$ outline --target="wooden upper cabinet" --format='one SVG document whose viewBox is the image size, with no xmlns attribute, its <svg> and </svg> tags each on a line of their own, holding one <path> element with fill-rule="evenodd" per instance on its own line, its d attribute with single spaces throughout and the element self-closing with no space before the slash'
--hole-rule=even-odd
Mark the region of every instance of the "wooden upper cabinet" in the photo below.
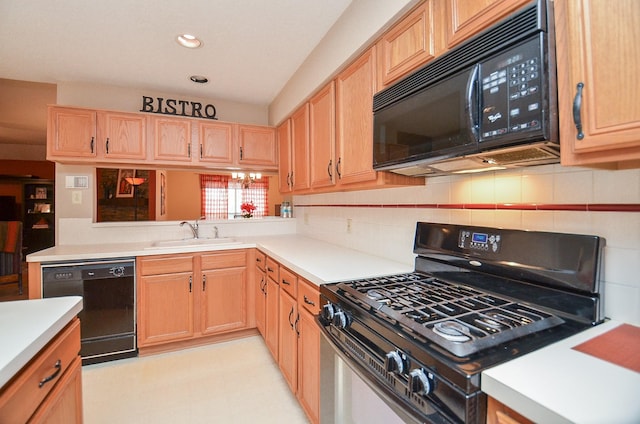
<svg viewBox="0 0 640 424">
<path fill-rule="evenodd" d="M 446 31 L 446 48 L 450 48 L 485 29 L 530 2 L 532 0 L 444 0 L 446 5 L 445 9 Z"/>
<path fill-rule="evenodd" d="M 373 96 L 375 89 L 375 47 L 372 47 L 336 77 L 336 153 L 337 157 L 335 167 L 337 184 L 346 184 L 374 180 L 376 179 L 376 173 L 373 169 Z"/>
<path fill-rule="evenodd" d="M 434 0 L 427 0 L 396 25 L 389 32 L 385 33 L 377 44 L 378 64 L 378 90 L 382 89 L 404 76 L 421 65 L 435 58 L 442 48 L 442 26 L 434 18 Z"/>
<path fill-rule="evenodd" d="M 277 135 L 279 160 L 279 191 L 282 193 L 287 193 L 292 191 L 293 187 L 291 179 L 293 168 L 292 160 L 291 131 L 291 119 L 287 118 L 276 130 Z"/>
<path fill-rule="evenodd" d="M 110 159 L 146 159 L 147 154 L 146 133 L 146 116 L 138 114 L 111 112 L 97 112 L 97 147 L 98 155 Z"/>
<path fill-rule="evenodd" d="M 96 126 L 97 116 L 95 111 L 91 110 L 78 109 L 53 106 L 48 108 L 47 141 L 47 159 L 54 160 L 58 157 L 96 158 Z"/>
<path fill-rule="evenodd" d="M 253 165 L 273 168 L 277 167 L 277 147 L 275 129 L 271 127 L 246 125 L 239 124 L 238 127 L 238 133 L 237 137 L 238 145 L 238 165 Z"/>
<path fill-rule="evenodd" d="M 191 129 L 191 120 L 176 118 L 151 116 L 153 138 L 154 142 L 154 151 L 153 158 L 158 161 L 181 162 L 192 162 Z"/>
<path fill-rule="evenodd" d="M 99 111 L 77 108 L 51 106 L 48 115 L 47 157 L 51 160 L 69 159 L 73 161 L 95 161 L 100 162 L 121 161 L 128 162 L 147 159 L 146 131 L 147 119 L 145 115 L 130 113 Z"/>
<path fill-rule="evenodd" d="M 292 158 L 293 167 L 292 172 L 292 185 L 294 191 L 303 191 L 309 188 L 309 161 L 310 157 L 309 150 L 309 104 L 306 103 L 291 116 Z"/>
<path fill-rule="evenodd" d="M 640 3 L 636 0 L 619 0 L 612 2 L 589 0 L 555 0 L 555 10 L 561 151 L 561 161 L 562 165 L 603 164 L 621 163 L 640 160 L 640 107 L 638 101 L 640 97 L 640 36 L 636 19 L 640 14 Z M 581 127 L 581 137 L 574 118 L 574 103 L 580 103 L 579 120 Z M 578 84 L 582 84 L 582 89 L 578 90 Z M 629 162 L 625 167 L 633 164 Z"/>
<path fill-rule="evenodd" d="M 233 151 L 234 153 L 234 126 L 232 123 L 220 122 L 198 122 L 199 149 L 198 156 L 201 162 L 225 164 L 232 164 L 234 161 Z"/>
<path fill-rule="evenodd" d="M 335 83 L 332 81 L 313 97 L 309 102 L 309 140 L 310 162 L 310 186 L 313 188 L 330 186 L 334 184 L 335 169 Z"/>
</svg>

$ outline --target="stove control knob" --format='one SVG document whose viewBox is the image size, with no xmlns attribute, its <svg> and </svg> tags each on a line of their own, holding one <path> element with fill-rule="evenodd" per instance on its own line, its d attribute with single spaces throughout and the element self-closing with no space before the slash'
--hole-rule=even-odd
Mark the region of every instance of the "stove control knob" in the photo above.
<svg viewBox="0 0 640 424">
<path fill-rule="evenodd" d="M 434 385 L 433 374 L 427 372 L 423 369 L 414 369 L 409 372 L 409 376 L 408 387 L 410 393 L 415 393 L 421 395 L 427 395 L 433 391 Z"/>
<path fill-rule="evenodd" d="M 323 306 L 323 308 L 322 315 L 325 320 L 329 322 L 333 321 L 335 310 L 336 309 L 332 303 L 328 303 Z"/>
<path fill-rule="evenodd" d="M 340 328 L 346 328 L 349 324 L 349 318 L 345 312 L 341 310 L 334 312 L 333 320 L 333 324 L 337 327 Z"/>
<path fill-rule="evenodd" d="M 391 351 L 386 354 L 385 359 L 385 370 L 388 372 L 392 372 L 398 374 L 402 374 L 405 370 L 407 361 L 406 360 L 406 356 L 402 353 L 398 351 Z"/>
</svg>

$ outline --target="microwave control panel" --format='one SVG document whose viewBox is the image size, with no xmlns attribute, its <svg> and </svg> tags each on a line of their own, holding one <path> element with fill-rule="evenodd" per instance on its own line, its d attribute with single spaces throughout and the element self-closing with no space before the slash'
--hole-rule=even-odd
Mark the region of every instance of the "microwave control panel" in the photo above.
<svg viewBox="0 0 640 424">
<path fill-rule="evenodd" d="M 480 115 L 481 119 L 479 132 L 481 141 L 488 141 L 495 137 L 503 137 L 507 134 L 529 131 L 540 131 L 542 127 L 544 104 L 543 90 L 544 62 L 541 45 L 542 37 L 536 37 L 514 47 L 486 61 L 481 64 L 479 81 L 481 90 Z"/>
</svg>

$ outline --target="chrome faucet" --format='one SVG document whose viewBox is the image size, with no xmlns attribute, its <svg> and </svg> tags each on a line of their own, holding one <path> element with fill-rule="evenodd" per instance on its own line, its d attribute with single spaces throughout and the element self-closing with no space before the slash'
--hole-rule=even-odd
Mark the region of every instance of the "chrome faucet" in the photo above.
<svg viewBox="0 0 640 424">
<path fill-rule="evenodd" d="M 217 239 L 219 238 L 219 230 L 217 226 L 214 226 L 214 238 Z"/>
<path fill-rule="evenodd" d="M 202 217 L 196 219 L 194 223 L 195 224 L 192 224 L 186 221 L 182 221 L 180 224 L 181 227 L 187 224 L 190 228 L 192 232 L 194 240 L 199 238 L 199 226 L 198 221 L 205 218 L 204 216 L 200 216 Z"/>
</svg>

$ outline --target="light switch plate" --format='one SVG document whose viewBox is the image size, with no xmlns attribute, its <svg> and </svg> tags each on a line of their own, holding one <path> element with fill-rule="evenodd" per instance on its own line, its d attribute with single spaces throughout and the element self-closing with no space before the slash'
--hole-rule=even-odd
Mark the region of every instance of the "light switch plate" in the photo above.
<svg viewBox="0 0 640 424">
<path fill-rule="evenodd" d="M 75 191 L 72 191 L 72 204 L 81 204 L 82 202 L 82 192 L 77 190 L 73 190 Z"/>
</svg>

